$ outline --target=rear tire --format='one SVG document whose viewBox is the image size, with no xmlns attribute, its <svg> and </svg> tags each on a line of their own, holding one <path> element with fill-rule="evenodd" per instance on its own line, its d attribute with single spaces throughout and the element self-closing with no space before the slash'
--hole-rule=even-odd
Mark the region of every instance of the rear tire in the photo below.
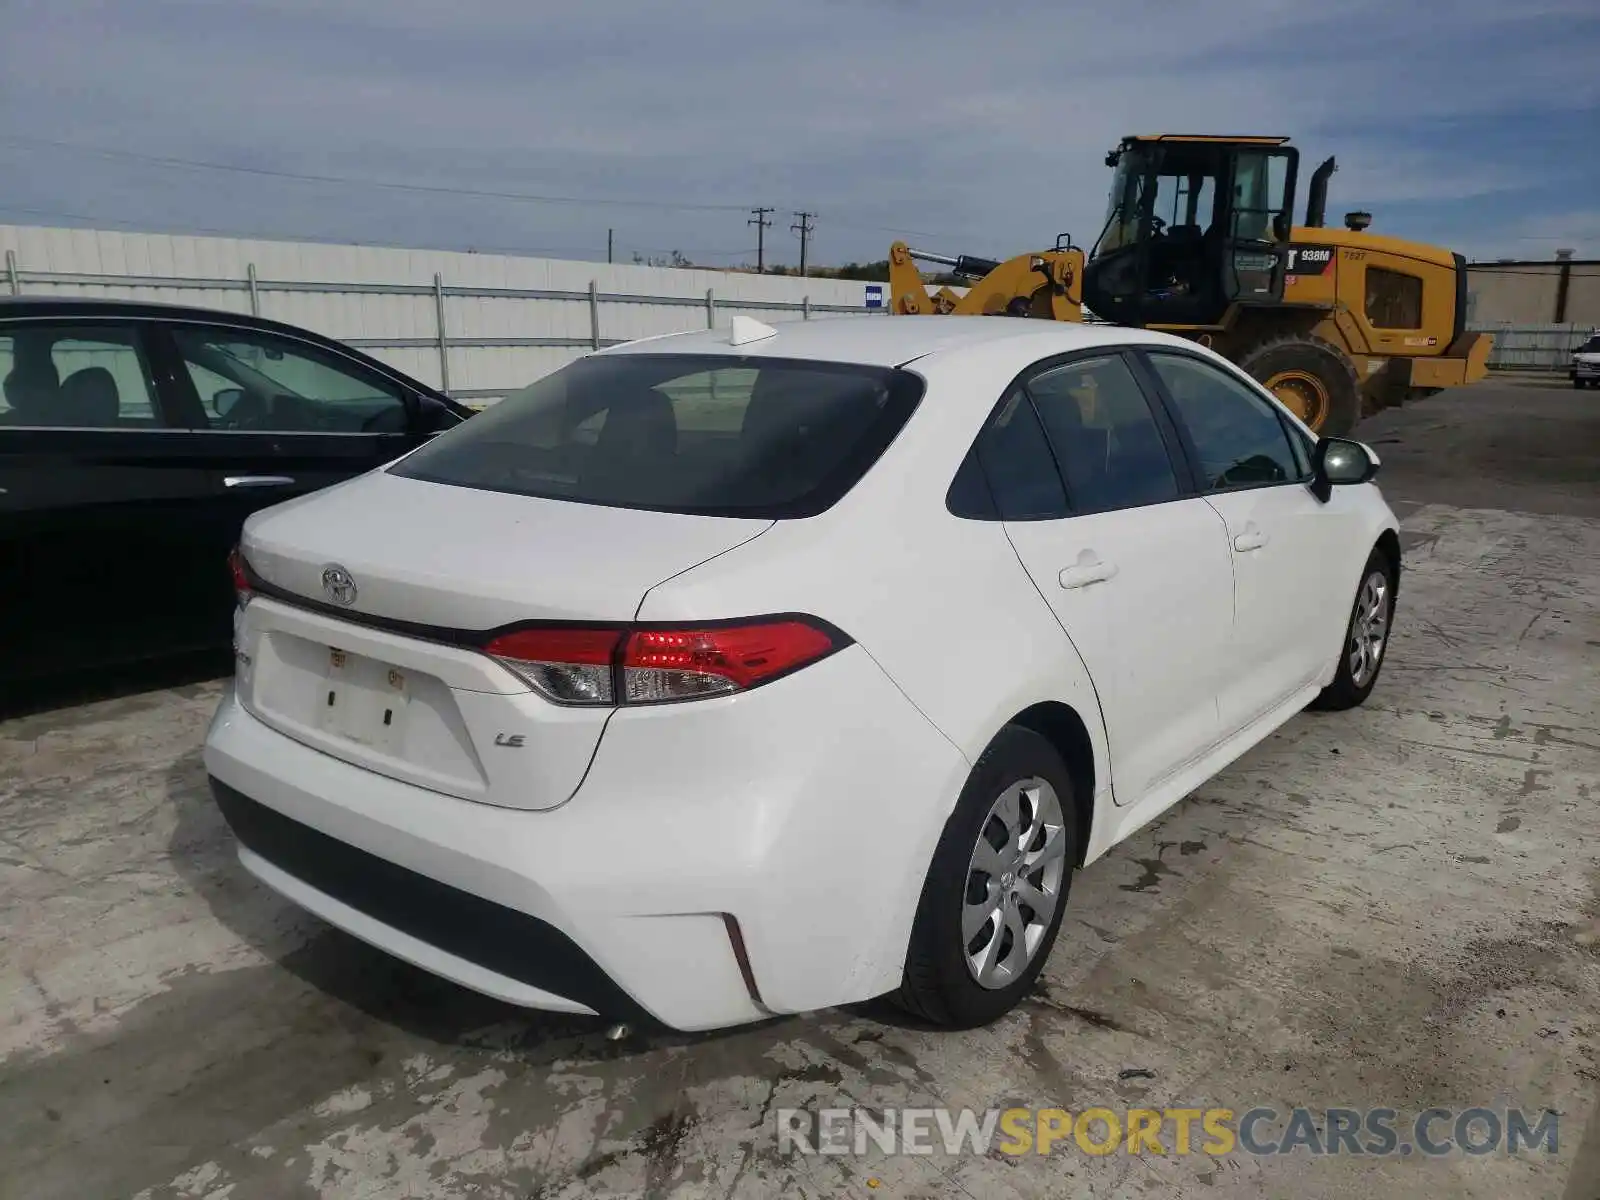
<svg viewBox="0 0 1600 1200">
<path fill-rule="evenodd" d="M 1067 902 L 1072 874 L 1079 860 L 1077 805 L 1068 770 L 1054 747 L 1040 733 L 1010 724 L 997 735 L 975 765 L 944 829 L 925 880 L 909 944 L 902 985 L 893 999 L 908 1012 L 931 1023 L 952 1028 L 972 1028 L 988 1024 L 1010 1011 L 1030 991 L 1054 944 Z M 1054 901 L 1047 914 L 1027 902 Z"/>
<path fill-rule="evenodd" d="M 1333 682 L 1319 694 L 1309 707 L 1327 711 L 1341 711 L 1361 705 L 1371 694 L 1379 677 L 1389 643 L 1395 604 L 1396 570 L 1385 551 L 1374 548 L 1363 570 L 1341 646 L 1338 671 Z"/>
<path fill-rule="evenodd" d="M 1290 334 L 1267 340 L 1242 354 L 1237 364 L 1247 373 L 1270 389 L 1319 436 L 1341 437 L 1354 428 L 1361 418 L 1361 384 L 1352 361 L 1336 345 L 1308 334 Z"/>
</svg>

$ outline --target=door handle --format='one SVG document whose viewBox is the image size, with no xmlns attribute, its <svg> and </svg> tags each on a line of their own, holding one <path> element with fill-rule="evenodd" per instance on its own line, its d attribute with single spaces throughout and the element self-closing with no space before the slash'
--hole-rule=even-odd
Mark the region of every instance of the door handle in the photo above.
<svg viewBox="0 0 1600 1200">
<path fill-rule="evenodd" d="M 223 477 L 224 486 L 229 488 L 272 487 L 291 486 L 296 482 L 293 477 L 280 475 L 231 475 Z"/>
<path fill-rule="evenodd" d="M 1114 563 L 1100 560 L 1089 551 L 1085 551 L 1074 566 L 1061 570 L 1058 577 L 1059 584 L 1062 588 L 1071 590 L 1085 587 L 1095 583 L 1108 581 L 1116 576 L 1118 569 Z"/>
<path fill-rule="evenodd" d="M 1269 540 L 1268 535 L 1252 524 L 1248 526 L 1233 539 L 1233 548 L 1239 552 L 1248 552 L 1257 550 L 1267 545 Z"/>
</svg>

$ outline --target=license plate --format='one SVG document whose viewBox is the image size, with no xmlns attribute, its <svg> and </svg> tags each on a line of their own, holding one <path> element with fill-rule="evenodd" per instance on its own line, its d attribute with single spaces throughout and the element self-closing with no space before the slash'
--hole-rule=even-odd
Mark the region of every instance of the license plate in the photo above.
<svg viewBox="0 0 1600 1200">
<path fill-rule="evenodd" d="M 402 744 L 409 697 L 408 682 L 404 672 L 389 665 L 330 647 L 328 665 L 319 700 L 319 725 L 327 732 L 391 754 Z"/>
</svg>

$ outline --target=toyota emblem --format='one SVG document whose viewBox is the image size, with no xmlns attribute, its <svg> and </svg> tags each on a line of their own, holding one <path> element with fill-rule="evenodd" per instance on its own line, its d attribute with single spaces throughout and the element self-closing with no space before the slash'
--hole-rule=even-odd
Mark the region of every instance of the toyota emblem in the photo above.
<svg viewBox="0 0 1600 1200">
<path fill-rule="evenodd" d="M 355 582 L 349 572 L 341 566 L 334 564 L 326 567 L 322 573 L 322 586 L 327 597 L 331 602 L 343 606 L 349 606 L 355 602 L 358 592 Z"/>
</svg>

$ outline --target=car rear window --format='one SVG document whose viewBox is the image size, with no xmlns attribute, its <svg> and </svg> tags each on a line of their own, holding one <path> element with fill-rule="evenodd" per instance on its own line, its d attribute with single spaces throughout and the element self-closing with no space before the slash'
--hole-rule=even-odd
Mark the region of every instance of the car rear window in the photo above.
<svg viewBox="0 0 1600 1200">
<path fill-rule="evenodd" d="M 887 368 L 786 359 L 630 354 L 586 356 L 447 431 L 391 468 L 393 474 L 446 484 L 610 506 L 724 516 L 779 518 L 812 516 L 832 505 L 864 475 L 904 425 L 922 395 L 922 381 L 910 372 Z"/>
</svg>

